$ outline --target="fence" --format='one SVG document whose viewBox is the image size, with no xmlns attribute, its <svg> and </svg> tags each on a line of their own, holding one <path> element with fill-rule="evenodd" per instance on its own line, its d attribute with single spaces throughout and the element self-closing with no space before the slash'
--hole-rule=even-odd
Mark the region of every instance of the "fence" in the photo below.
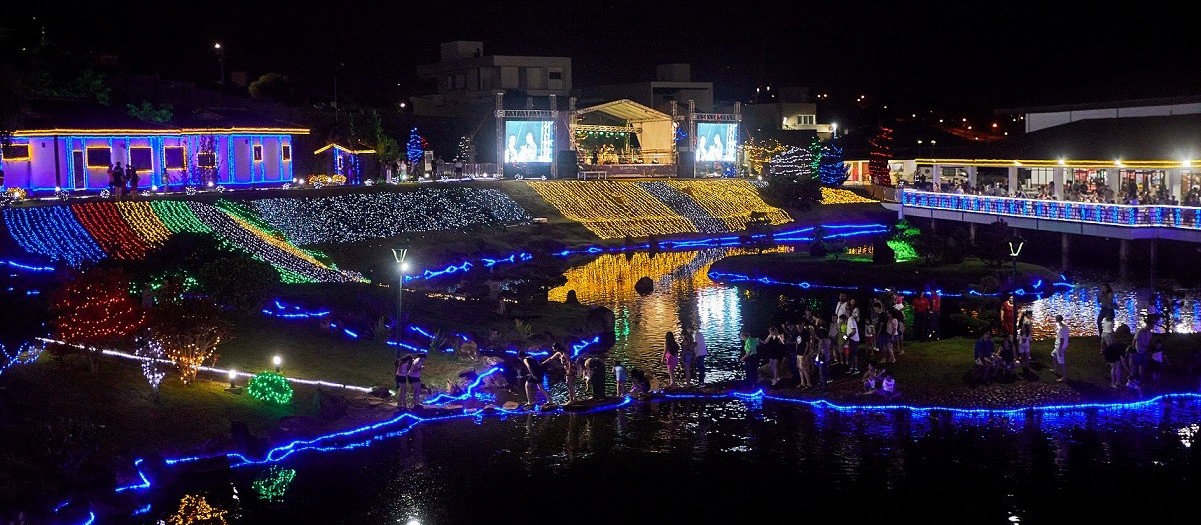
<svg viewBox="0 0 1201 525">
<path fill-rule="evenodd" d="M 1130 205 L 1081 202 L 939 193 L 907 189 L 901 192 L 901 206 L 990 214 L 1037 219 L 1056 220 L 1130 227 L 1153 227 L 1195 230 L 1201 230 L 1201 207 L 1154 205 Z"/>
</svg>

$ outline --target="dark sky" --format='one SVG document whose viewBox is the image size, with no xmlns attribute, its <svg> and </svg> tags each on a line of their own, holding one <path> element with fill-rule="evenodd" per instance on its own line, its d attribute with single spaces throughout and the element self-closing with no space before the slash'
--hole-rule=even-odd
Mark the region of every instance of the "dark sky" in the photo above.
<svg viewBox="0 0 1201 525">
<path fill-rule="evenodd" d="M 1201 93 L 1201 35 L 1196 25 L 1201 9 L 1153 10 L 1139 3 L 1116 12 L 1100 2 L 1084 11 L 1042 3 L 985 2 L 930 5 L 908 2 L 864 3 L 835 1 L 758 3 L 715 0 L 706 2 L 542 1 L 491 2 L 487 7 L 460 1 L 422 1 L 234 2 L 218 1 L 174 3 L 111 1 L 87 3 L 79 8 L 60 3 L 23 2 L 4 11 L 5 24 L 14 25 L 37 12 L 49 36 L 77 46 L 120 55 L 123 66 L 137 72 L 159 72 L 171 78 L 213 79 L 218 75 L 212 42 L 224 42 L 228 70 L 246 70 L 254 77 L 269 70 L 283 72 L 318 92 L 331 88 L 336 69 L 343 94 L 386 99 L 417 94 L 424 89 L 415 77 L 415 66 L 437 61 L 439 42 L 459 39 L 484 41 L 485 54 L 571 55 L 576 86 L 652 78 L 656 63 L 691 62 L 694 80 L 712 80 L 721 99 L 747 99 L 758 85 L 799 85 L 849 99 L 862 94 L 903 107 L 990 109 L 1015 105 L 1095 99 Z"/>
</svg>

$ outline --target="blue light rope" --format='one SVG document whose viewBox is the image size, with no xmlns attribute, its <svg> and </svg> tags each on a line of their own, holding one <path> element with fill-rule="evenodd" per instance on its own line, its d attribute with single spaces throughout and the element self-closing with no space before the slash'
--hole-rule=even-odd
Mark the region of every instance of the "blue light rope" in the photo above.
<svg viewBox="0 0 1201 525">
<path fill-rule="evenodd" d="M 441 416 L 423 417 L 407 412 L 385 421 L 305 440 L 299 440 L 271 449 L 262 459 L 254 460 L 235 452 L 205 457 L 197 456 L 164 460 L 169 466 L 222 457 L 235 461 L 230 468 L 281 462 L 295 453 L 304 451 L 327 452 L 352 450 L 369 446 L 375 442 L 405 434 L 422 423 L 486 417 L 487 413 L 480 408 Z M 884 411 L 905 410 L 918 413 L 945 412 L 956 414 L 1023 415 L 1033 412 L 1055 412 L 1097 409 L 1138 409 L 1173 399 L 1201 399 L 1201 393 L 1169 393 L 1136 402 L 1063 404 L 1000 409 L 994 408 L 961 408 L 937 406 L 917 406 L 901 404 L 867 405 L 841 405 L 824 400 L 811 400 L 771 395 L 760 389 L 753 392 L 732 391 L 718 394 L 702 394 L 658 393 L 657 399 L 676 400 L 694 399 L 699 400 L 715 400 L 732 399 L 755 403 L 765 400 L 808 406 L 817 409 L 828 409 L 842 412 L 855 411 Z M 630 405 L 635 399 L 626 395 L 618 403 L 599 406 L 582 412 L 587 414 L 616 409 Z M 118 491 L 149 488 L 150 484 L 140 469 L 142 459 L 134 462 L 143 483 L 117 489 Z M 365 433 L 372 433 L 368 438 L 349 443 L 335 444 L 331 442 L 341 438 L 356 436 Z M 496 407 L 492 412 L 501 416 L 535 413 Z M 560 414 L 564 411 L 560 408 L 536 413 L 540 415 Z M 394 431 L 388 428 L 407 421 L 411 423 Z M 56 512 L 67 505 L 68 501 L 55 508 Z M 493 368 L 487 374 L 493 373 L 500 368 Z M 93 514 L 87 523 L 95 520 Z M 382 433 L 373 432 L 389 429 Z"/>
<path fill-rule="evenodd" d="M 45 266 L 32 266 L 19 263 L 9 260 L 11 261 L 0 261 L 0 263 L 17 269 L 32 272 L 51 272 L 55 271 L 55 267 Z"/>
<path fill-rule="evenodd" d="M 805 281 L 798 282 L 777 280 L 767 277 L 754 277 L 742 274 L 714 271 L 710 271 L 707 276 L 714 281 L 732 283 L 756 283 L 760 284 L 790 286 L 806 289 L 860 290 L 869 288 L 862 286 L 846 286 L 815 284 Z M 936 290 L 942 297 L 963 297 L 968 296 L 997 297 L 1011 293 L 1017 296 L 1023 296 L 1028 295 L 1041 296 L 1044 292 L 1037 289 L 1043 285 L 1040 279 L 1034 290 L 1028 291 L 1022 288 L 1008 292 L 981 293 L 973 289 L 966 293 L 945 293 L 941 290 Z M 904 290 L 892 290 L 902 295 L 918 295 L 920 291 Z M 1051 286 L 1072 288 L 1076 285 L 1065 282 L 1056 282 Z M 872 287 L 871 290 L 877 293 L 882 293 L 887 290 Z"/>
<path fill-rule="evenodd" d="M 422 403 L 424 405 L 442 405 L 454 401 L 464 401 L 474 396 L 474 389 L 482 385 L 486 377 L 498 372 L 503 368 L 499 366 L 494 366 L 478 376 L 476 380 L 466 387 L 465 393 L 458 396 L 451 396 L 447 394 L 440 394 L 433 398 Z"/>
<path fill-rule="evenodd" d="M 129 490 L 142 490 L 150 488 L 151 484 L 142 471 L 140 467 L 144 460 L 140 458 L 134 461 L 134 465 L 138 475 L 142 482 L 140 483 L 117 488 L 114 492 L 119 493 Z"/>
</svg>

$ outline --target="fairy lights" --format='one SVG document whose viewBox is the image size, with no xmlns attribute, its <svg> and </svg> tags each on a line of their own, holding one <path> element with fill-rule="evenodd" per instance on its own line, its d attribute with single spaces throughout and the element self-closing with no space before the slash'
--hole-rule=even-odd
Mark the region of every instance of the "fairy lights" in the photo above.
<svg viewBox="0 0 1201 525">
<path fill-rule="evenodd" d="M 29 253 L 46 257 L 53 261 L 62 260 L 73 266 L 79 266 L 86 262 L 93 262 L 105 258 L 105 253 L 81 225 L 68 206 L 46 206 L 33 208 L 4 208 L 4 217 L 8 233 L 22 249 Z"/>
<path fill-rule="evenodd" d="M 639 237 L 653 235 L 662 235 L 698 231 L 694 224 L 674 211 L 634 182 L 601 180 L 597 181 L 541 181 L 527 182 L 541 197 L 554 206 L 566 217 L 582 224 L 602 239 L 619 238 L 629 235 Z"/>
<path fill-rule="evenodd" d="M 202 495 L 195 495 L 189 494 L 182 497 L 178 510 L 166 519 L 166 525 L 227 525 L 226 515 L 228 511 L 212 506 Z"/>
<path fill-rule="evenodd" d="M 763 212 L 774 226 L 792 221 L 791 217 L 784 211 L 769 205 L 762 200 L 756 187 L 751 182 L 743 180 L 667 180 L 667 184 L 692 198 L 712 216 L 720 219 L 726 223 L 727 231 L 737 231 L 744 230 L 752 212 Z"/>
<path fill-rule="evenodd" d="M 84 203 L 70 206 L 80 222 L 92 237 L 109 256 L 118 259 L 139 259 L 144 258 L 147 251 L 147 246 L 138 235 L 122 217 L 114 203 Z"/>
<path fill-rule="evenodd" d="M 295 469 L 282 469 L 277 466 L 272 466 L 265 471 L 252 483 L 252 487 L 261 499 L 268 502 L 277 502 L 282 500 L 296 475 Z"/>
<path fill-rule="evenodd" d="M 731 283 L 743 283 L 786 286 L 808 289 L 856 290 L 867 289 L 877 292 L 883 292 L 884 290 L 867 286 L 846 286 L 817 284 L 804 281 L 784 281 L 764 276 L 760 277 L 755 277 L 743 274 L 713 271 L 709 271 L 708 276 L 715 281 Z M 1011 293 L 1018 296 L 1032 295 L 1039 296 L 1048 292 L 1036 289 L 1027 291 L 1023 287 L 1009 292 L 981 293 L 971 289 L 966 293 L 948 293 L 939 291 L 943 297 L 957 297 L 970 296 L 993 297 Z M 908 290 L 893 290 L 897 293 L 904 295 L 916 295 L 918 291 Z M 1073 287 L 1069 282 L 1057 282 L 1052 285 L 1058 287 Z"/>
<path fill-rule="evenodd" d="M 143 374 L 154 391 L 158 391 L 160 383 L 166 374 L 163 364 L 165 353 L 160 343 L 152 339 L 148 341 L 141 347 L 137 351 L 137 356 L 145 358 L 141 364 Z"/>
<path fill-rule="evenodd" d="M 3 344 L 0 344 L 0 356 L 3 360 L 0 364 L 0 377 L 9 369 L 15 366 L 34 363 L 42 353 L 42 349 L 26 342 L 13 354 L 9 354 Z"/>
<path fill-rule="evenodd" d="M 689 219 L 694 225 L 697 231 L 703 233 L 727 232 L 726 224 L 721 220 L 711 215 L 691 197 L 679 191 L 662 181 L 638 183 L 642 188 L 680 215 Z"/>
<path fill-rule="evenodd" d="M 293 397 L 293 390 L 285 377 L 278 373 L 270 371 L 263 371 L 251 378 L 248 385 L 248 394 L 258 400 L 280 405 L 285 405 L 290 403 Z"/>
<path fill-rule="evenodd" d="M 906 190 L 901 193 L 901 206 L 981 213 L 985 214 L 1101 224 L 1134 228 L 1145 228 L 1154 227 L 1196 230 L 1201 228 L 1201 207 L 1088 203 L 1080 202 L 937 193 L 912 190 Z"/>
<path fill-rule="evenodd" d="M 820 187 L 821 197 L 820 203 L 824 205 L 856 204 L 861 203 L 875 203 L 879 201 L 863 197 L 849 190 L 838 188 Z"/>
<path fill-rule="evenodd" d="M 286 198 L 258 199 L 250 203 L 262 218 L 298 244 L 339 243 L 391 237 L 407 232 L 463 229 L 475 226 L 518 223 L 530 220 L 529 214 L 507 195 L 499 190 L 464 187 L 424 188 L 419 191 L 358 193 L 336 196 L 298 199 Z"/>
</svg>

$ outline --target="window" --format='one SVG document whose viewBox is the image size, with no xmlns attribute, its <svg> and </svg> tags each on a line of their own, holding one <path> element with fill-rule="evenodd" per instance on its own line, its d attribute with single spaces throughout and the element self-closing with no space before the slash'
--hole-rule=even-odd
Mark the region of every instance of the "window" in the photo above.
<svg viewBox="0 0 1201 525">
<path fill-rule="evenodd" d="M 170 169 L 183 169 L 185 166 L 185 155 L 184 148 L 180 146 L 174 147 L 166 147 L 164 152 L 165 160 L 165 168 Z"/>
<path fill-rule="evenodd" d="M 196 162 L 197 160 L 197 166 L 203 168 L 216 168 L 216 156 L 214 152 L 201 152 L 197 154 Z"/>
<path fill-rule="evenodd" d="M 107 147 L 90 147 L 86 149 L 86 158 L 88 167 L 108 168 L 112 165 L 111 149 Z"/>
<path fill-rule="evenodd" d="M 152 149 L 148 147 L 131 147 L 129 150 L 129 154 L 130 158 L 129 163 L 137 170 L 152 170 Z"/>
<path fill-rule="evenodd" d="M 262 145 L 253 145 L 253 159 L 255 162 L 259 162 L 263 161 L 263 149 Z"/>
<path fill-rule="evenodd" d="M 9 161 L 30 160 L 30 146 L 27 144 L 11 144 L 13 145 L 3 146 L 2 152 L 2 156 L 5 161 Z"/>
<path fill-rule="evenodd" d="M 550 70 L 547 77 L 551 80 L 563 80 L 563 72 L 560 70 Z"/>
<path fill-rule="evenodd" d="M 282 161 L 291 161 L 291 149 L 290 145 L 282 145 L 281 148 Z"/>
</svg>

